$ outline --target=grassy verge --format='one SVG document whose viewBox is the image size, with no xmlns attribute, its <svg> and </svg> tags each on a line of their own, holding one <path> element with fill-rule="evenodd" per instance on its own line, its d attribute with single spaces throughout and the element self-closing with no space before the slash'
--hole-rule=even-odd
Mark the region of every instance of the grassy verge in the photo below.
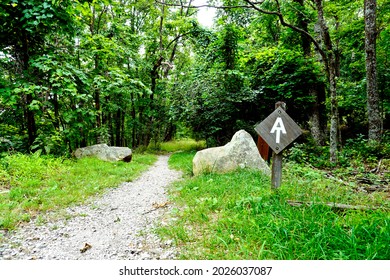
<svg viewBox="0 0 390 280">
<path fill-rule="evenodd" d="M 181 152 L 175 153 L 169 158 L 168 163 L 171 168 L 183 171 L 184 175 L 188 177 L 192 176 L 193 174 L 192 170 L 193 168 L 192 164 L 192 160 L 196 153 L 196 151 L 189 151 L 187 152 Z"/>
<path fill-rule="evenodd" d="M 206 141 L 203 140 L 197 141 L 193 139 L 180 139 L 178 140 L 174 140 L 157 144 L 157 145 L 150 144 L 150 146 L 148 150 L 153 151 L 153 150 L 157 150 L 161 152 L 168 152 L 168 153 L 180 151 L 192 151 L 204 149 L 206 146 Z"/>
<path fill-rule="evenodd" d="M 13 154 L 0 159 L 0 229 L 12 229 L 22 222 L 28 221 L 32 218 L 44 212 L 64 208 L 70 205 L 83 202 L 90 196 L 101 193 L 104 189 L 117 186 L 122 182 L 131 181 L 137 177 L 156 160 L 156 156 L 135 154 L 131 163 L 118 162 L 114 163 L 106 162 L 93 158 L 86 158 L 76 161 L 33 155 Z"/>
<path fill-rule="evenodd" d="M 317 259 L 390 259 L 390 216 L 388 210 L 371 210 L 361 211 L 353 210 L 339 211 L 320 204 L 324 202 L 334 202 L 355 205 L 380 206 L 388 209 L 390 204 L 384 193 L 365 194 L 356 192 L 352 183 L 342 183 L 325 177 L 323 172 L 289 162 L 284 168 L 282 188 L 277 192 L 271 192 L 269 178 L 262 176 L 257 172 L 244 171 L 221 175 L 211 174 L 188 178 L 176 184 L 172 190 L 172 199 L 177 206 L 173 213 L 176 217 L 175 223 L 159 229 L 160 235 L 173 238 L 182 249 L 182 259 L 277 259 L 281 260 L 294 259 L 306 260 Z M 183 169 L 188 175 L 193 153 L 177 153 L 172 155 L 170 161 L 171 167 Z M 315 203 L 311 206 L 293 207 L 286 202 L 291 199 Z"/>
</svg>

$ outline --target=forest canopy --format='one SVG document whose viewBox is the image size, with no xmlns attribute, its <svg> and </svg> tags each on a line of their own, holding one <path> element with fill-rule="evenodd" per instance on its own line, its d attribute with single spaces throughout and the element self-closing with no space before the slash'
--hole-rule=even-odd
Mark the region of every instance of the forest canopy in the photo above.
<svg viewBox="0 0 390 280">
<path fill-rule="evenodd" d="M 0 8 L 0 152 L 12 150 L 23 152 L 40 151 L 47 154 L 62 155 L 69 154 L 79 147 L 100 143 L 134 148 L 162 142 L 178 137 L 190 137 L 207 140 L 208 146 L 223 145 L 238 129 L 244 129 L 256 136 L 253 127 L 273 111 L 275 102 L 286 101 L 288 114 L 306 131 L 304 140 L 319 146 L 329 147 L 330 162 L 337 162 L 337 151 L 350 139 L 363 138 L 373 143 L 389 142 L 390 98 L 390 2 L 385 0 L 266 0 L 259 1 L 239 0 L 208 1 L 207 6 L 216 10 L 213 27 L 205 27 L 198 22 L 199 1 L 184 0 L 2 0 Z"/>
</svg>

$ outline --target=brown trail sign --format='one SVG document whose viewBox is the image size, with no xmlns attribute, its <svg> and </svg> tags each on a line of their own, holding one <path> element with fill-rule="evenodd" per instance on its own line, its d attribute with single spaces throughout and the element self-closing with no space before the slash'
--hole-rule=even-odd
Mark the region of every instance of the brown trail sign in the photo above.
<svg viewBox="0 0 390 280">
<path fill-rule="evenodd" d="M 256 132 L 264 139 L 274 152 L 278 154 L 303 133 L 300 128 L 282 108 L 278 108 L 273 112 L 268 117 L 255 127 Z"/>
<path fill-rule="evenodd" d="M 272 166 L 272 187 L 276 188 L 280 187 L 281 182 L 282 166 L 282 151 L 299 136 L 302 134 L 302 130 L 300 128 L 284 110 L 283 107 L 285 108 L 285 103 L 281 102 L 277 102 L 275 106 L 276 107 L 275 111 L 271 114 L 254 128 L 255 130 L 264 140 L 270 147 L 274 151 L 273 155 Z"/>
<path fill-rule="evenodd" d="M 268 144 L 266 142 L 262 137 L 258 136 L 257 145 L 258 150 L 261 156 L 265 161 L 269 162 L 270 158 L 270 148 Z"/>
</svg>

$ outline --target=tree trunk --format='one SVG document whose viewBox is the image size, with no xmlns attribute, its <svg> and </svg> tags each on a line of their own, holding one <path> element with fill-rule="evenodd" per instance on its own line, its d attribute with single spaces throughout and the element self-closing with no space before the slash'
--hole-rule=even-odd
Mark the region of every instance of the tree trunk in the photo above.
<svg viewBox="0 0 390 280">
<path fill-rule="evenodd" d="M 116 136 L 115 143 L 116 146 L 121 146 L 121 124 L 122 116 L 121 109 L 117 109 L 115 121 Z"/>
<path fill-rule="evenodd" d="M 122 130 L 121 137 L 121 143 L 120 141 L 121 145 L 120 146 L 126 147 L 128 145 L 126 139 L 125 127 L 125 123 L 126 117 L 125 119 L 126 114 L 127 113 L 123 112 L 121 118 L 122 116 L 121 125 L 121 132 Z"/>
<path fill-rule="evenodd" d="M 101 133 L 100 129 L 102 125 L 101 107 L 100 102 L 100 92 L 98 88 L 97 87 L 94 91 L 94 98 L 96 114 L 96 122 L 95 127 L 97 128 L 96 143 L 99 144 L 101 143 Z M 99 63 L 99 58 L 96 54 L 94 59 L 95 61 L 95 72 L 98 73 Z"/>
<path fill-rule="evenodd" d="M 54 109 L 54 126 L 57 131 L 59 131 L 60 127 L 59 107 L 58 98 L 58 94 L 56 93 L 55 92 L 53 97 Z"/>
<path fill-rule="evenodd" d="M 33 99 L 32 93 L 30 94 L 23 94 L 22 98 L 24 109 L 24 113 L 27 125 L 28 135 L 28 141 L 30 148 L 31 146 L 35 140 L 37 135 L 37 131 L 34 111 L 30 110 L 29 105 L 32 103 Z M 24 30 L 22 48 L 22 62 L 23 60 L 22 71 L 23 71 L 22 75 L 27 75 L 27 73 L 29 66 L 29 41 L 27 37 L 27 35 Z"/>
<path fill-rule="evenodd" d="M 136 122 L 136 111 L 135 104 L 134 95 L 133 91 L 130 92 L 131 100 L 131 108 L 132 126 L 132 139 L 131 146 L 134 147 L 135 147 L 137 143 L 136 142 Z"/>
<path fill-rule="evenodd" d="M 100 108 L 101 110 L 100 103 L 100 93 L 99 89 L 95 89 L 95 93 L 94 97 L 96 114 L 96 127 L 98 130 L 96 140 L 97 144 L 101 143 L 101 132 L 100 130 L 102 122 L 101 121 L 101 113 Z"/>
<path fill-rule="evenodd" d="M 337 72 L 336 66 L 336 62 L 334 57 L 331 52 L 329 55 L 329 84 L 331 112 L 330 136 L 330 162 L 336 165 L 337 161 L 338 141 L 338 111 L 337 90 L 337 86 L 336 77 L 337 79 L 336 70 Z"/>
<path fill-rule="evenodd" d="M 325 102 L 326 98 L 325 93 L 325 87 L 321 84 L 314 88 L 308 88 L 309 95 L 313 97 L 314 101 L 311 110 L 309 118 L 309 124 L 311 133 L 314 140 L 317 145 L 321 146 L 325 145 L 326 115 L 325 112 Z"/>
<path fill-rule="evenodd" d="M 313 97 L 314 102 L 310 112 L 309 121 L 309 125 L 312 137 L 317 145 L 321 146 L 325 144 L 325 131 L 323 123 L 327 123 L 321 119 L 325 117 L 324 114 L 325 108 L 324 104 L 325 100 L 325 91 L 318 85 L 312 85 L 308 90 L 308 94 Z M 304 34 L 300 32 L 301 38 L 301 46 L 304 54 L 306 58 L 312 58 L 313 54 L 311 50 L 311 40 Z M 308 23 L 306 19 L 302 15 L 302 13 L 297 13 L 298 21 L 297 26 L 308 33 Z M 304 0 L 293 0 L 301 6 L 304 7 Z"/>
<path fill-rule="evenodd" d="M 380 142 L 382 131 L 382 119 L 380 113 L 380 105 L 379 107 L 380 100 L 377 85 L 376 48 L 376 39 L 377 35 L 376 20 L 376 9 L 377 5 L 376 0 L 364 0 L 365 34 L 365 41 L 366 63 L 367 102 L 368 128 L 368 137 L 370 141 Z"/>
<path fill-rule="evenodd" d="M 335 53 L 333 49 L 332 42 L 330 37 L 329 30 L 324 18 L 322 0 L 315 0 L 316 5 L 318 14 L 318 20 L 324 45 L 326 50 L 323 55 L 323 57 L 327 74 L 329 83 L 330 103 L 331 116 L 330 117 L 331 122 L 330 125 L 330 162 L 336 165 L 337 161 L 338 141 L 337 134 L 338 136 L 338 113 L 337 90 L 337 68 L 336 57 Z"/>
<path fill-rule="evenodd" d="M 26 94 L 24 95 L 25 103 L 25 117 L 27 121 L 28 136 L 29 142 L 29 146 L 33 146 L 32 145 L 36 138 L 37 131 L 36 127 L 35 116 L 34 112 L 30 110 L 28 106 L 32 103 L 33 99 L 31 95 L 32 94 Z"/>
</svg>

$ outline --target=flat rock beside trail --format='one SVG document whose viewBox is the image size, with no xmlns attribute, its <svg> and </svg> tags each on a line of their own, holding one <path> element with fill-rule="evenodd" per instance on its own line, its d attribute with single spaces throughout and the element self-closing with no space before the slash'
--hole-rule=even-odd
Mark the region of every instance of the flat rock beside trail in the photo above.
<svg viewBox="0 0 390 280">
<path fill-rule="evenodd" d="M 102 160 L 107 161 L 121 161 L 130 162 L 132 158 L 132 150 L 127 147 L 121 147 L 109 146 L 106 144 L 98 144 L 94 145 L 81 148 L 76 149 L 73 155 L 77 158 L 88 157 L 96 157 Z"/>
<path fill-rule="evenodd" d="M 193 171 L 194 175 L 211 172 L 214 173 L 224 173 L 233 171 L 239 169 L 249 168 L 258 170 L 269 176 L 271 173 L 270 169 L 266 162 L 262 159 L 255 143 L 251 135 L 243 129 L 234 134 L 230 142 L 223 146 L 210 148 L 198 151 L 193 159 Z"/>
</svg>

